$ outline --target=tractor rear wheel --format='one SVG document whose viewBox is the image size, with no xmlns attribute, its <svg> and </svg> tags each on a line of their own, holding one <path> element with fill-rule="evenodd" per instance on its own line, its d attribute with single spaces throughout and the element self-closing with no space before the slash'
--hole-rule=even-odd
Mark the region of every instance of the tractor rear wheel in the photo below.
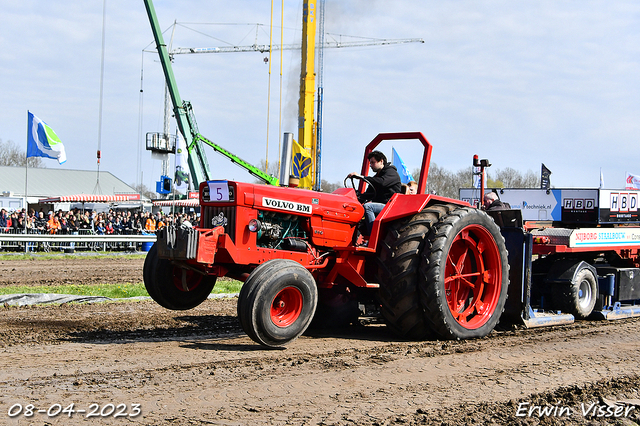
<svg viewBox="0 0 640 426">
<path fill-rule="evenodd" d="M 318 294 L 315 280 L 309 271 L 296 262 L 283 259 L 273 259 L 257 267 L 243 285 L 238 304 L 238 312 L 243 329 L 252 340 L 264 346 L 273 347 L 283 346 L 299 337 L 308 327 L 314 315 L 318 299 Z"/>
<path fill-rule="evenodd" d="M 173 264 L 168 259 L 161 259 L 157 257 L 157 251 L 154 244 L 146 256 L 143 272 L 143 277 L 147 291 L 154 301 L 165 308 L 173 310 L 186 310 L 194 308 L 207 299 L 214 287 L 217 277 L 201 274 L 189 269 L 182 268 Z"/>
<path fill-rule="evenodd" d="M 499 320 L 504 308 L 507 296 L 509 268 L 505 243 L 498 226 L 485 212 L 471 207 L 461 207 L 444 216 L 433 226 L 424 250 L 422 262 L 421 297 L 426 321 L 432 330 L 442 338 L 451 339 L 462 339 L 483 337 L 491 332 Z"/>
<path fill-rule="evenodd" d="M 397 334 L 406 338 L 420 340 L 431 334 L 428 326 L 425 321 L 419 295 L 420 266 L 421 254 L 424 248 L 426 238 L 433 224 L 454 208 L 450 205 L 434 205 L 406 220 L 391 223 L 387 228 L 378 253 L 378 274 L 377 279 L 380 286 L 379 296 L 382 307 L 382 313 L 389 327 Z"/>
</svg>

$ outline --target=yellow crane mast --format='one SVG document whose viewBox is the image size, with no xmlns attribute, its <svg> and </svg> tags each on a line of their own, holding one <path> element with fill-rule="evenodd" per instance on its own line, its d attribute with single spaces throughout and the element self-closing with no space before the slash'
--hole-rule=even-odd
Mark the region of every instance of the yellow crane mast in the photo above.
<svg viewBox="0 0 640 426">
<path fill-rule="evenodd" d="M 323 13 L 324 5 L 323 0 L 303 0 L 302 27 L 302 45 L 298 44 L 279 45 L 261 44 L 255 43 L 249 46 L 230 46 L 199 48 L 177 48 L 170 51 L 168 55 L 214 53 L 269 52 L 276 50 L 284 50 L 301 49 L 301 66 L 298 115 L 298 138 L 297 142 L 311 159 L 310 169 L 307 174 L 310 178 L 300 179 L 301 187 L 312 189 L 319 189 L 321 165 L 319 164 L 321 151 L 321 125 L 316 122 L 315 109 L 316 89 L 319 93 L 318 106 L 318 122 L 321 120 L 322 95 L 320 89 L 316 87 L 316 74 L 315 70 L 316 52 L 316 46 L 320 49 L 329 48 L 361 47 L 379 45 L 386 45 L 417 42 L 424 43 L 423 39 L 418 38 L 404 39 L 373 39 L 354 41 L 324 41 Z M 320 43 L 316 45 L 317 25 L 320 25 L 321 38 Z M 319 64 L 320 84 L 322 83 L 322 63 Z M 322 62 L 322 54 L 320 50 L 318 60 Z M 294 163 L 296 154 L 294 152 Z"/>
<path fill-rule="evenodd" d="M 315 75 L 315 53 L 316 23 L 317 17 L 315 0 L 304 0 L 303 6 L 302 49 L 302 55 L 298 123 L 298 142 L 308 153 L 312 157 L 311 174 L 315 180 L 316 156 L 316 147 L 314 125 Z"/>
</svg>

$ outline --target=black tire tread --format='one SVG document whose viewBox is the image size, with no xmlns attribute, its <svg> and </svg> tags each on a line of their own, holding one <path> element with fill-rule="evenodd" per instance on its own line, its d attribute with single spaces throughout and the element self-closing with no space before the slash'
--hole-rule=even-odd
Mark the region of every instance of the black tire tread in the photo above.
<svg viewBox="0 0 640 426">
<path fill-rule="evenodd" d="M 411 218 L 391 223 L 384 236 L 377 259 L 378 271 L 377 279 L 380 286 L 379 296 L 382 308 L 382 313 L 389 327 L 397 334 L 405 338 L 417 340 L 424 339 L 430 335 L 431 331 L 425 322 L 418 289 L 420 260 L 426 237 L 432 225 L 451 210 L 452 206 L 448 205 L 435 205 L 425 209 Z"/>
<path fill-rule="evenodd" d="M 597 301 L 598 293 L 598 280 L 588 268 L 584 268 L 576 273 L 577 279 L 577 283 L 555 283 L 553 289 L 553 294 L 554 306 L 563 312 L 570 313 L 577 319 L 586 319 L 592 312 Z M 591 295 L 592 299 L 590 303 L 591 308 L 587 311 L 583 310 L 579 305 L 579 290 L 582 279 L 581 274 L 590 274 L 592 288 Z"/>
<path fill-rule="evenodd" d="M 255 342 L 268 347 L 277 347 L 285 345 L 299 337 L 308 327 L 313 317 L 317 303 L 317 288 L 313 277 L 310 272 L 297 262 L 286 259 L 273 259 L 257 267 L 246 281 L 243 286 L 247 286 L 243 296 L 243 302 L 239 304 L 238 312 L 241 317 L 240 321 L 244 331 Z M 288 273 L 307 275 L 311 285 L 309 289 L 311 293 L 307 313 L 297 320 L 299 333 L 283 338 L 276 338 L 270 335 L 267 327 L 261 324 L 260 317 L 263 312 L 261 309 L 268 309 L 269 304 L 264 294 L 269 292 L 269 286 L 278 284 L 278 279 Z"/>
<path fill-rule="evenodd" d="M 506 245 L 498 227 L 492 219 L 484 212 L 472 207 L 460 207 L 450 212 L 433 226 L 424 251 L 421 269 L 422 275 L 420 293 L 426 324 L 442 339 L 453 339 L 482 337 L 492 330 L 497 323 L 504 309 L 506 299 L 509 271 L 509 265 L 507 259 Z M 446 298 L 443 294 L 444 289 L 439 287 L 438 283 L 446 261 L 445 250 L 449 239 L 456 236 L 451 234 L 453 226 L 464 218 L 482 221 L 494 236 L 500 250 L 502 262 L 503 284 L 501 300 L 497 303 L 499 312 L 495 312 L 489 323 L 477 330 L 469 330 L 468 335 L 461 336 L 449 321 L 448 317 L 449 313 Z M 479 215 L 477 219 L 468 215 Z M 479 217 L 484 215 L 488 220 Z"/>
<path fill-rule="evenodd" d="M 279 259 L 279 262 L 268 261 L 257 266 L 242 285 L 237 304 L 237 313 L 241 326 L 247 335 L 254 341 L 258 342 L 258 337 L 251 325 L 251 305 L 254 299 L 254 293 L 262 282 L 264 275 L 268 276 L 274 268 L 280 268 L 286 264 L 299 264 L 295 261 L 286 259 Z"/>
<path fill-rule="evenodd" d="M 173 283 L 173 270 L 178 267 L 174 266 L 169 260 L 158 258 L 155 243 L 146 256 L 143 271 L 143 276 L 145 287 L 147 291 L 154 301 L 166 309 L 175 310 L 186 310 L 191 309 L 199 305 L 206 300 L 213 289 L 217 280 L 217 276 L 203 276 L 199 285 L 192 292 L 187 292 L 177 289 Z"/>
<path fill-rule="evenodd" d="M 143 280 L 145 288 L 151 297 L 155 300 L 157 296 L 157 292 L 155 291 L 155 287 L 152 285 L 153 273 L 155 270 L 157 258 L 157 247 L 155 242 L 146 255 L 143 267 Z"/>
</svg>

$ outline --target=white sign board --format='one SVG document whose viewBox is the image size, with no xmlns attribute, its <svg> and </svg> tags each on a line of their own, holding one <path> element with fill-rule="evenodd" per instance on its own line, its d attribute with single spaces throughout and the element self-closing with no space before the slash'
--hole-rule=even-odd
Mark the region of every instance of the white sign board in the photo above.
<svg viewBox="0 0 640 426">
<path fill-rule="evenodd" d="M 500 200 L 509 204 L 512 209 L 520 209 L 522 212 L 522 217 L 524 221 L 561 221 L 561 191 L 552 189 L 548 191 L 544 189 L 500 189 L 496 191 Z M 479 189 L 464 188 L 460 190 L 460 199 L 474 205 L 480 201 Z"/>
</svg>

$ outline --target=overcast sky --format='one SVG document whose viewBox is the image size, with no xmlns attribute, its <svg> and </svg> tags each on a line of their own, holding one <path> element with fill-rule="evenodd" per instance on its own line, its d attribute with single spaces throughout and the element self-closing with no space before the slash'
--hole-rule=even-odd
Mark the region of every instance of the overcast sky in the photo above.
<svg viewBox="0 0 640 426">
<path fill-rule="evenodd" d="M 326 33 L 383 39 L 423 37 L 425 44 L 324 50 L 324 128 L 322 178 L 340 183 L 349 172 L 359 170 L 365 145 L 380 132 L 421 131 L 433 145 L 432 162 L 454 171 L 470 166 L 473 154 L 489 159 L 495 169 L 509 167 L 539 174 L 542 162 L 552 171 L 551 184 L 557 187 L 598 187 L 601 168 L 607 188 L 624 188 L 625 172 L 640 174 L 640 54 L 640 2 L 631 1 L 468 1 L 378 1 L 327 0 Z M 27 109 L 52 127 L 66 146 L 67 162 L 60 167 L 55 160 L 43 160 L 48 168 L 95 170 L 99 136 L 100 84 L 103 1 L 0 1 L 0 139 L 26 146 Z M 280 127 L 280 57 L 274 53 L 271 71 L 271 103 L 267 102 L 269 77 L 263 53 L 176 55 L 174 68 L 181 97 L 192 102 L 201 133 L 252 164 L 259 164 L 269 152 L 269 162 L 277 161 L 280 132 L 296 132 L 300 53 L 288 51 L 283 60 L 283 119 Z M 152 159 L 140 135 L 163 130 L 163 76 L 156 54 L 142 52 L 153 49 L 153 37 L 142 0 L 106 0 L 106 28 L 100 170 L 110 171 L 127 183 L 142 182 L 153 189 L 162 169 L 160 161 Z M 156 0 L 155 7 L 163 31 L 177 21 L 172 47 L 209 47 L 268 43 L 271 1 Z M 206 146 L 214 178 L 253 181 L 252 177 Z M 284 14 L 285 44 L 300 43 L 302 2 L 286 1 Z M 410 169 L 420 166 L 414 145 L 393 144 Z M 276 2 L 274 44 L 280 43 L 280 2 Z"/>
</svg>

